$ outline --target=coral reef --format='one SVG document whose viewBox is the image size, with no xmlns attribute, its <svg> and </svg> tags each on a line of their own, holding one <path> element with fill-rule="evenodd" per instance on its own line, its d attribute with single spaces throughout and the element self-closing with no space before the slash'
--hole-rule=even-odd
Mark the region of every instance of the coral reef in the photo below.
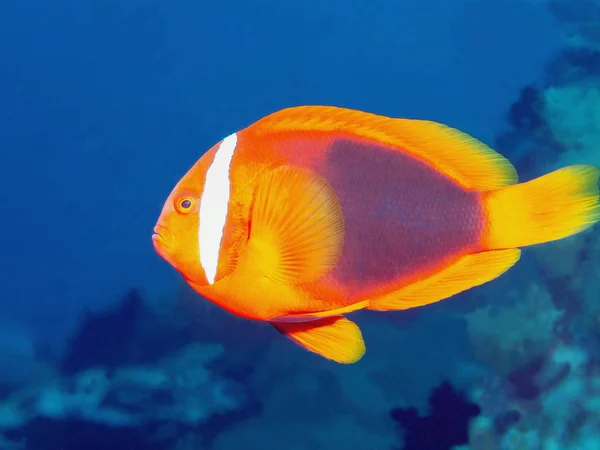
<svg viewBox="0 0 600 450">
<path fill-rule="evenodd" d="M 66 422 L 84 423 L 99 430 L 106 427 L 123 430 L 127 433 L 143 433 L 138 439 L 139 444 L 148 441 L 148 436 L 142 439 L 149 428 L 156 428 L 156 432 L 151 434 L 153 441 L 171 441 L 182 431 L 197 429 L 210 423 L 216 415 L 223 415 L 240 410 L 249 404 L 249 398 L 243 386 L 222 377 L 207 368 L 208 364 L 220 355 L 223 350 L 219 345 L 191 344 L 177 353 L 150 366 L 123 366 L 111 369 L 103 367 L 83 370 L 69 377 L 56 379 L 51 383 L 12 393 L 0 403 L 0 430 L 19 435 L 28 440 L 37 439 L 45 434 L 39 427 L 43 423 L 47 433 L 60 433 Z M 78 448 L 63 442 L 57 438 L 57 448 Z M 91 442 L 79 441 L 83 447 L 89 448 Z M 87 435 L 89 441 L 91 430 Z"/>
<path fill-rule="evenodd" d="M 498 374 L 505 375 L 518 366 L 545 353 L 554 338 L 554 325 L 562 313 L 555 308 L 552 298 L 545 285 L 532 282 L 527 287 L 525 293 L 520 289 L 513 289 L 504 293 L 505 297 L 509 298 L 511 305 L 492 304 L 479 309 L 468 315 L 468 328 L 475 351 L 475 359 L 489 366 Z"/>
<path fill-rule="evenodd" d="M 70 342 L 70 348 L 61 364 L 62 373 L 57 373 L 46 381 L 26 388 L 9 391 L 0 402 L 0 435 L 4 444 L 3 449 L 27 444 L 24 448 L 51 450 L 90 449 L 167 449 L 176 444 L 183 435 L 196 435 L 196 441 L 206 443 L 213 439 L 217 433 L 233 423 L 257 412 L 260 406 L 251 396 L 245 386 L 221 374 L 210 366 L 224 353 L 223 345 L 190 341 L 182 346 L 178 338 L 169 343 L 170 351 L 151 361 L 151 351 L 140 352 L 146 341 L 139 332 L 154 315 L 137 291 L 129 291 L 114 310 L 90 314 Z M 167 340 L 173 337 L 172 328 L 166 325 L 152 328 L 153 337 Z"/>
<path fill-rule="evenodd" d="M 558 344 L 545 359 L 533 361 L 512 373 L 508 378 L 509 384 L 505 385 L 499 390 L 497 385 L 480 383 L 478 387 L 471 392 L 471 397 L 482 406 L 482 416 L 472 423 L 470 431 L 470 439 L 473 450 L 482 449 L 562 449 L 575 449 L 598 448 L 598 434 L 600 430 L 599 407 L 600 389 L 599 366 L 591 362 L 589 356 L 580 348 Z"/>
<path fill-rule="evenodd" d="M 468 449 L 474 450 L 515 450 L 570 449 L 583 450 L 600 448 L 600 357 L 600 303 L 600 268 L 597 261 L 600 250 L 598 227 L 573 237 L 529 249 L 524 256 L 531 268 L 528 280 L 519 280 L 501 296 L 493 295 L 494 301 L 468 314 L 469 329 L 477 360 L 487 367 L 475 380 L 469 392 L 471 399 L 481 407 L 483 413 L 471 423 Z M 600 165 L 598 149 L 600 142 L 600 44 L 600 6 L 597 2 L 552 0 L 550 4 L 551 12 L 569 28 L 569 35 L 564 48 L 549 65 L 543 81 L 532 91 L 524 92 L 510 112 L 512 131 L 500 135 L 500 141 L 515 151 L 522 164 L 528 160 L 526 147 L 537 143 L 535 164 L 529 165 L 530 177 L 573 162 Z M 516 136 L 528 144 L 518 145 Z"/>
</svg>

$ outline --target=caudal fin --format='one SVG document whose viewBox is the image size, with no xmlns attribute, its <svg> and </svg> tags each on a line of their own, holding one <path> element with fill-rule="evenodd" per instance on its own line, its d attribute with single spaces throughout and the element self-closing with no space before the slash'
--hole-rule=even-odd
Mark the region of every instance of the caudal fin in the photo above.
<svg viewBox="0 0 600 450">
<path fill-rule="evenodd" d="M 555 171 L 528 182 L 513 185 L 484 193 L 484 201 L 489 222 L 483 245 L 490 249 L 517 248 L 552 241 L 567 237 L 582 231 L 596 224 L 600 219 L 599 187 L 600 169 L 589 165 L 572 165 Z"/>
</svg>

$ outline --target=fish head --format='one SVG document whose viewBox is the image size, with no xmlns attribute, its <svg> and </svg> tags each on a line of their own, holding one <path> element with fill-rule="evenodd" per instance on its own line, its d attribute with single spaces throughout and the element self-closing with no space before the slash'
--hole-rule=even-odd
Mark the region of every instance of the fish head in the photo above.
<svg viewBox="0 0 600 450">
<path fill-rule="evenodd" d="M 155 250 L 161 257 L 178 271 L 187 281 L 200 286 L 208 285 L 206 273 L 201 262 L 200 233 L 202 203 L 207 169 L 210 163 L 212 150 L 203 155 L 181 179 L 171 191 L 164 204 L 153 230 L 152 240 Z M 211 216 L 204 211 L 204 222 L 210 222 Z"/>
</svg>

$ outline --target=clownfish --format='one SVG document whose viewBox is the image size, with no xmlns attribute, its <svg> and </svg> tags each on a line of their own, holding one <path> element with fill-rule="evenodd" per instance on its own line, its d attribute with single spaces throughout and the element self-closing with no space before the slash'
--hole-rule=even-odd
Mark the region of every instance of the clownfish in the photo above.
<svg viewBox="0 0 600 450">
<path fill-rule="evenodd" d="M 271 323 L 275 329 L 306 349 L 340 363 L 356 363 L 366 351 L 361 329 L 344 315 L 362 309 L 382 311 L 401 310 L 431 304 L 497 278 L 519 261 L 521 247 L 557 240 L 580 232 L 594 225 L 600 218 L 599 187 L 600 169 L 589 165 L 571 165 L 522 184 L 509 160 L 469 135 L 438 122 L 387 117 L 343 108 L 323 106 L 301 106 L 280 110 L 223 139 L 202 155 L 171 191 L 158 218 L 152 238 L 157 253 L 175 268 L 198 294 L 237 316 Z"/>
</svg>

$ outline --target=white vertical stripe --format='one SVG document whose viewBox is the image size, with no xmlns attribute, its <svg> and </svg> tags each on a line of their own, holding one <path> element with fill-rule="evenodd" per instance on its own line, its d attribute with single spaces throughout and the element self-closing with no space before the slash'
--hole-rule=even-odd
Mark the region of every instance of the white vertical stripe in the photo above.
<svg viewBox="0 0 600 450">
<path fill-rule="evenodd" d="M 230 194 L 230 164 L 237 145 L 237 134 L 234 133 L 224 139 L 216 151 L 214 159 L 207 171 L 203 193 L 200 200 L 199 215 L 199 248 L 200 262 L 206 274 L 209 284 L 213 284 L 215 280 L 223 234 L 228 212 L 228 205 Z"/>
</svg>

